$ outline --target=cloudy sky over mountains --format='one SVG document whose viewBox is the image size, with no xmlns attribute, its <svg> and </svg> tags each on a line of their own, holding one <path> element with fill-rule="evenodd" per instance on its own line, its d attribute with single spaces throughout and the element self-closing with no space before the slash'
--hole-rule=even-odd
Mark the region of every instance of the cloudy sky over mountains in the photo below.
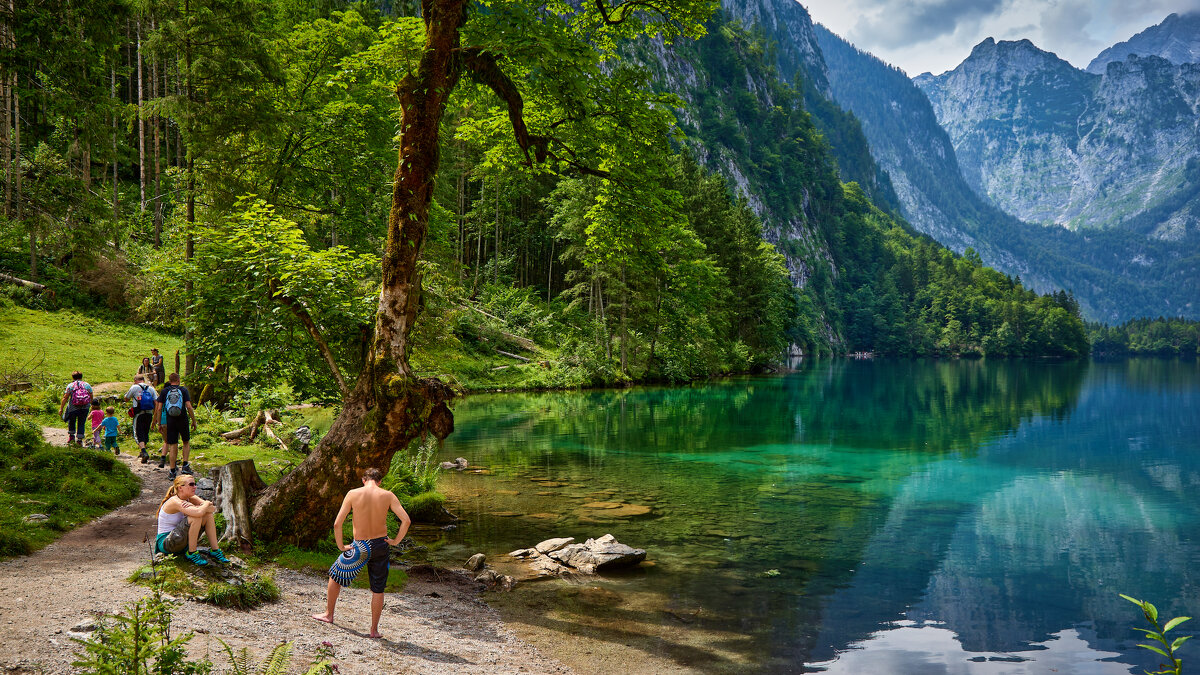
<svg viewBox="0 0 1200 675">
<path fill-rule="evenodd" d="M 937 74 L 953 68 L 969 55 L 971 48 L 988 36 L 1001 40 L 1027 39 L 1082 69 L 1102 50 L 1162 21 L 1171 12 L 1200 11 L 1200 0 L 801 0 L 814 20 L 868 52 L 906 71 L 911 77 L 927 71 Z"/>
</svg>

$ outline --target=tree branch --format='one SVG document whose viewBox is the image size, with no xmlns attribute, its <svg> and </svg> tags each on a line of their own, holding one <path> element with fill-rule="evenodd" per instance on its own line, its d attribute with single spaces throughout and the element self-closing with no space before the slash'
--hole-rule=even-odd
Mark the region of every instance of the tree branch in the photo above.
<svg viewBox="0 0 1200 675">
<path fill-rule="evenodd" d="M 269 283 L 269 290 L 274 298 L 289 308 L 300 321 L 316 344 L 322 356 L 330 368 L 337 382 L 341 394 L 344 398 L 349 392 L 347 385 L 330 349 L 304 305 L 296 299 L 286 295 L 278 287 L 278 281 L 272 279 Z"/>
<path fill-rule="evenodd" d="M 482 48 L 473 47 L 460 50 L 462 64 L 476 81 L 489 88 L 506 103 L 515 138 L 525 155 L 526 166 L 532 166 L 534 162 L 543 163 L 548 159 L 564 162 L 583 174 L 606 178 L 611 177 L 609 172 L 588 166 L 576 160 L 567 145 L 554 137 L 531 134 L 523 118 L 524 101 L 519 88 L 502 70 L 494 54 Z M 567 150 L 571 157 L 564 157 L 551 150 L 551 143 L 557 143 Z"/>
</svg>

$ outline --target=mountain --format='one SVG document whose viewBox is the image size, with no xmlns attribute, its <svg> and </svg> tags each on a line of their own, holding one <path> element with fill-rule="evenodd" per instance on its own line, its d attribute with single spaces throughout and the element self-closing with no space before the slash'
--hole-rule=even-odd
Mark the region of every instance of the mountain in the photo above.
<svg viewBox="0 0 1200 675">
<path fill-rule="evenodd" d="M 1189 305 L 1200 293 L 1199 262 L 1192 251 L 1182 244 L 1153 240 L 1126 232 L 1089 232 L 1085 237 L 1060 228 L 1048 228 L 1021 222 L 982 197 L 964 180 L 951 138 L 941 126 L 927 97 L 904 72 L 858 49 L 819 25 L 815 27 L 835 101 L 859 118 L 873 154 L 899 194 L 903 214 L 916 229 L 959 251 L 973 246 L 985 262 L 1044 291 L 1059 288 L 1072 289 L 1089 319 L 1115 322 L 1142 315 L 1190 315 L 1200 308 Z"/>
<path fill-rule="evenodd" d="M 1100 75 L 1104 74 L 1109 63 L 1123 61 L 1131 54 L 1139 56 L 1158 56 L 1174 64 L 1200 63 L 1200 12 L 1190 12 L 1183 15 L 1172 13 L 1160 24 L 1150 27 L 1125 41 L 1103 50 L 1086 68 L 1087 72 Z"/>
<path fill-rule="evenodd" d="M 961 171 L 973 189 L 1008 213 L 1028 222 L 1078 228 L 1140 227 L 1153 237 L 1179 241 L 1200 228 L 1200 149 L 1200 65 L 1175 65 L 1158 56 L 1134 57 L 1108 64 L 1102 76 L 1082 71 L 1026 40 L 994 42 L 990 37 L 975 47 L 969 57 L 953 70 L 935 77 L 925 73 L 913 80 L 927 94 L 940 123 L 952 139 Z M 1163 206 L 1171 206 L 1148 223 L 1141 215 L 1162 211 Z"/>
</svg>

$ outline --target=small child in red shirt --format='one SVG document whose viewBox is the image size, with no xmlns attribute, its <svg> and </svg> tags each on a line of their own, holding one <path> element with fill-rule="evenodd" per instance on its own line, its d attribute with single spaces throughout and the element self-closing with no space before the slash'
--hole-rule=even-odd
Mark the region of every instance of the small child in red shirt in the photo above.
<svg viewBox="0 0 1200 675">
<path fill-rule="evenodd" d="M 93 401 L 91 406 L 90 417 L 93 438 L 91 446 L 97 449 L 101 448 L 101 433 L 102 429 L 101 425 L 105 415 L 104 411 L 102 410 L 99 402 Z"/>
</svg>

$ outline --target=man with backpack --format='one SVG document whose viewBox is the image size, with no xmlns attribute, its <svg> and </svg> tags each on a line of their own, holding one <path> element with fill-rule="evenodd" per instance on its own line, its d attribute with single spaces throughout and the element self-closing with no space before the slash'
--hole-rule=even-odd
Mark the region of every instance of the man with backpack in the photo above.
<svg viewBox="0 0 1200 675">
<path fill-rule="evenodd" d="M 180 384 L 180 377 L 178 373 L 170 373 L 169 382 L 160 392 L 153 414 L 154 419 L 166 419 L 166 427 L 165 438 L 171 466 L 167 480 L 174 480 L 178 473 L 194 475 L 188 461 L 190 450 L 190 431 L 196 429 L 194 411 L 187 388 Z M 183 442 L 182 459 L 182 466 L 177 469 L 176 464 L 178 447 L 181 437 Z"/>
<path fill-rule="evenodd" d="M 140 449 L 140 460 L 144 465 L 150 459 L 146 447 L 149 440 L 149 434 L 158 397 L 157 393 L 153 386 L 145 382 L 145 376 L 139 373 L 135 378 L 134 383 L 124 397 L 127 400 L 131 401 L 131 409 L 134 416 L 134 435 Z"/>
<path fill-rule="evenodd" d="M 68 384 L 61 401 L 59 416 L 68 424 L 68 445 L 74 445 L 83 446 L 85 433 L 85 424 L 91 405 L 93 397 L 93 391 L 91 385 L 84 381 L 80 371 L 75 371 L 72 375 L 72 382 Z"/>
</svg>

